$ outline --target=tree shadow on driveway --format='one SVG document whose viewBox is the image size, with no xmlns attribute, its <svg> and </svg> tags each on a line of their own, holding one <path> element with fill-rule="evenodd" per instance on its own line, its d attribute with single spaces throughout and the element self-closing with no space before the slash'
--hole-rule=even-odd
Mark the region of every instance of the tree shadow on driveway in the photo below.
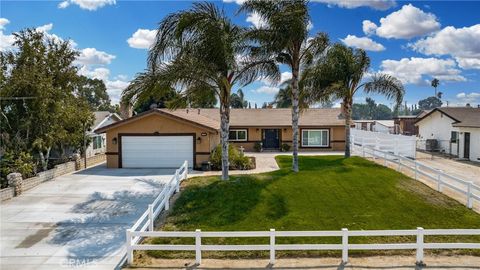
<svg viewBox="0 0 480 270">
<path fill-rule="evenodd" d="M 147 207 L 154 199 L 164 187 L 164 183 L 155 180 L 150 178 L 136 178 L 135 181 L 139 182 L 142 186 L 144 191 L 125 190 L 117 191 L 112 194 L 107 194 L 99 192 L 95 192 L 89 196 L 87 200 L 73 206 L 70 212 L 74 214 L 80 214 L 81 218 L 74 218 L 58 222 L 50 243 L 57 245 L 64 246 L 68 254 L 65 256 L 70 260 L 81 260 L 86 258 L 89 260 L 100 260 L 113 255 L 123 256 L 120 252 L 125 244 L 125 230 L 131 227 L 142 214 L 146 211 Z"/>
</svg>

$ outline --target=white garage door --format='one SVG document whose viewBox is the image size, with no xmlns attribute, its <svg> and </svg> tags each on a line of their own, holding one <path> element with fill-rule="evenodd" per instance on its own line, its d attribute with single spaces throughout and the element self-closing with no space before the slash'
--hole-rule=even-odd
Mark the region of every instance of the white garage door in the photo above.
<svg viewBox="0 0 480 270">
<path fill-rule="evenodd" d="M 193 166 L 193 140 L 192 136 L 122 136 L 122 168 L 177 168 L 181 166 L 186 159 L 190 167 Z"/>
</svg>

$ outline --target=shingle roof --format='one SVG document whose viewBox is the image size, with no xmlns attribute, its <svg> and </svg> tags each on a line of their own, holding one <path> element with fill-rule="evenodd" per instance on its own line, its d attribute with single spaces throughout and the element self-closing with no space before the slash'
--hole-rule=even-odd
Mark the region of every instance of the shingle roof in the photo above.
<svg viewBox="0 0 480 270">
<path fill-rule="evenodd" d="M 469 127 L 480 128 L 480 108 L 466 107 L 441 107 L 433 110 L 424 115 L 416 121 L 419 122 L 428 115 L 436 111 L 440 111 L 455 121 L 452 125 L 455 127 Z"/>
<path fill-rule="evenodd" d="M 259 127 L 263 126 L 268 127 L 284 127 L 291 126 L 291 109 L 231 109 L 230 116 L 230 127 Z M 218 107 L 213 109 L 180 109 L 176 110 L 162 109 L 154 109 L 134 116 L 98 129 L 96 132 L 101 133 L 115 126 L 123 125 L 125 123 L 139 119 L 149 114 L 154 113 L 164 114 L 174 118 L 181 119 L 190 123 L 216 130 L 220 130 L 220 115 Z M 299 125 L 302 126 L 343 126 L 345 122 L 340 109 L 306 109 L 300 114 Z"/>
<path fill-rule="evenodd" d="M 94 118 L 95 116 L 94 122 L 92 126 L 92 128 L 96 128 L 104 119 L 110 115 L 110 112 L 108 111 L 95 111 L 94 114 Z"/>
<path fill-rule="evenodd" d="M 292 126 L 292 120 L 291 109 L 231 109 L 230 114 L 230 126 Z M 339 108 L 325 109 L 320 109 L 312 108 L 303 110 L 300 115 L 299 124 L 301 126 L 334 126 L 345 125 L 345 121 Z M 196 113 L 200 112 L 200 115 L 204 115 L 219 122 L 220 122 L 220 118 L 219 109 L 191 109 Z"/>
</svg>

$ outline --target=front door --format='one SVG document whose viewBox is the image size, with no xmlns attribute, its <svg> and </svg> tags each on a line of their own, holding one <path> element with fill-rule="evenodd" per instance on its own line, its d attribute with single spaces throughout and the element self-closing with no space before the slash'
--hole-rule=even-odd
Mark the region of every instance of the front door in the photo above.
<svg viewBox="0 0 480 270">
<path fill-rule="evenodd" d="M 469 132 L 465 132 L 464 135 L 464 158 L 469 159 L 470 157 L 470 134 Z"/>
<path fill-rule="evenodd" d="M 279 130 L 277 129 L 264 129 L 263 132 L 263 148 L 266 149 L 279 149 Z"/>
</svg>

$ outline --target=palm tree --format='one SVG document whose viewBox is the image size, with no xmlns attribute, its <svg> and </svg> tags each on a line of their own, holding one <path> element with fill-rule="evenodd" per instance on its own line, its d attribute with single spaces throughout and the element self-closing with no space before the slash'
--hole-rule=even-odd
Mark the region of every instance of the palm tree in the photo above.
<svg viewBox="0 0 480 270">
<path fill-rule="evenodd" d="M 434 78 L 431 82 L 431 86 L 434 87 L 435 91 L 435 95 L 433 96 L 437 97 L 437 87 L 439 86 L 440 82 L 437 78 Z"/>
<path fill-rule="evenodd" d="M 248 104 L 248 101 L 246 100 L 245 99 L 243 91 L 240 89 L 236 92 L 238 93 L 232 93 L 231 96 L 231 107 L 234 108 L 247 108 Z"/>
<path fill-rule="evenodd" d="M 268 0 L 249 0 L 244 3 L 240 9 L 241 12 L 253 13 L 259 15 L 263 23 L 261 27 L 251 29 L 249 36 L 257 45 L 250 48 L 254 55 L 272 56 L 278 63 L 288 65 L 292 73 L 291 85 L 292 109 L 293 149 L 293 154 L 292 167 L 293 171 L 298 172 L 299 126 L 298 128 L 300 107 L 299 106 L 299 82 L 304 68 L 312 63 L 318 57 L 323 53 L 328 44 L 328 38 L 326 34 L 320 33 L 313 37 L 308 37 L 308 28 L 310 21 L 307 4 L 307 0 L 272 1 Z"/>
<path fill-rule="evenodd" d="M 179 95 L 184 97 L 201 96 L 215 94 L 219 101 L 221 124 L 222 165 L 222 179 L 227 181 L 229 164 L 228 157 L 228 142 L 230 111 L 230 100 L 232 89 L 237 85 L 243 86 L 261 77 L 279 81 L 280 73 L 274 61 L 256 56 L 248 55 L 246 50 L 249 42 L 246 38 L 246 29 L 232 23 L 223 10 L 218 9 L 213 3 L 194 3 L 191 9 L 174 13 L 168 15 L 160 22 L 154 44 L 150 50 L 148 60 L 150 69 L 157 74 L 157 83 L 163 87 L 172 87 L 177 89 Z"/>
<path fill-rule="evenodd" d="M 292 106 L 292 101 L 291 80 L 286 80 L 281 86 L 278 93 L 276 94 L 273 102 L 271 103 L 274 105 L 278 108 L 291 108 Z M 309 107 L 309 103 L 307 99 L 303 93 L 302 89 L 300 86 L 299 93 L 299 104 L 300 112 L 303 108 L 304 109 Z"/>
<path fill-rule="evenodd" d="M 328 51 L 325 58 L 309 71 L 309 78 L 305 81 L 306 88 L 316 100 L 335 99 L 341 99 L 343 102 L 343 112 L 345 119 L 346 140 L 345 157 L 350 157 L 350 127 L 352 116 L 353 99 L 355 94 L 362 89 L 367 94 L 379 94 L 383 95 L 389 99 L 394 99 L 398 107 L 402 102 L 404 94 L 404 88 L 401 82 L 394 77 L 386 74 L 375 74 L 364 82 L 363 79 L 369 68 L 370 64 L 370 60 L 365 51 L 361 49 L 355 49 L 349 48 L 342 44 L 334 44 Z"/>
</svg>

